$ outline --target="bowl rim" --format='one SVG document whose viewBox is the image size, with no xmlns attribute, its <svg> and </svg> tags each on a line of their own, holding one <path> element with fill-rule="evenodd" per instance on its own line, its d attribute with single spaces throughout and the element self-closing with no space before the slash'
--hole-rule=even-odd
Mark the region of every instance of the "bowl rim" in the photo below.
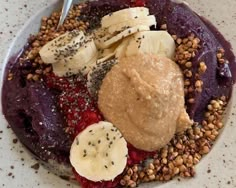
<svg viewBox="0 0 236 188">
<path fill-rule="evenodd" d="M 39 10 L 31 17 L 27 20 L 17 33 L 16 35 L 10 44 L 10 45 L 7 51 L 8 52 L 3 55 L 4 56 L 4 60 L 2 64 L 1 63 L 0 80 L 0 105 L 0 111 L 2 115 L 2 92 L 3 82 L 6 76 L 6 72 L 5 71 L 7 64 L 9 60 L 14 54 L 13 52 L 15 47 L 15 43 L 19 40 L 19 38 L 27 27 L 29 26 L 32 21 L 33 20 L 37 18 L 41 13 L 45 11 L 46 8 L 51 7 L 55 7 L 53 8 L 54 10 L 56 6 L 57 8 L 60 2 L 58 1 L 60 0 L 52 0 L 54 1 L 50 1 L 50 3 L 46 5 L 48 6 L 43 7 Z M 227 105 L 227 110 L 229 114 L 232 110 L 233 106 L 232 100 L 235 98 L 233 94 L 235 92 L 236 86 L 234 85 L 231 98 L 231 102 Z M 221 139 L 222 135 L 222 132 L 214 144 L 213 148 L 214 150 L 214 146 L 217 145 L 218 141 Z M 224 131 L 224 130 L 228 123 L 228 118 L 226 118 L 225 126 L 222 131 Z M 3 115 L 3 119 L 1 116 L 0 119 L 1 121 L 2 119 L 5 123 L 6 121 Z M 205 156 L 201 161 L 206 159 L 209 154 Z M 23 43 L 22 47 L 23 47 L 25 43 Z M 165 183 L 163 184 L 168 184 L 169 182 Z M 156 182 L 155 182 L 156 184 L 158 183 Z M 181 1 L 184 2 L 186 1 Z M 187 4 L 189 5 L 188 2 Z"/>
</svg>

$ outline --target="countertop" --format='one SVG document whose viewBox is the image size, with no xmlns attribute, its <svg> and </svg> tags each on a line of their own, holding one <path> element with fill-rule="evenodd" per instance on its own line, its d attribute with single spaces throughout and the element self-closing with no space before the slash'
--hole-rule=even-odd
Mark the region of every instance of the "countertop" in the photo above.
<svg viewBox="0 0 236 188">
<path fill-rule="evenodd" d="M 1 120 L 0 131 L 0 187 L 12 188 L 25 187 L 56 187 L 56 185 L 60 185 L 63 187 L 76 187 L 52 174 L 41 166 L 37 169 L 37 162 L 18 141 L 10 128 L 7 128 L 7 123 Z M 181 187 L 185 187 L 230 188 L 236 187 L 236 118 L 236 111 L 235 107 L 236 101 L 235 97 L 236 93 L 234 91 L 230 114 L 227 119 L 227 124 L 223 132 L 211 152 L 197 166 L 197 174 L 194 180 L 184 180 L 180 182 Z M 26 21 L 40 9 L 47 6 L 50 2 L 47 0 L 40 0 L 36 1 L 26 0 L 1 0 L 0 11 L 0 59 L 1 67 L 9 47 L 16 34 L 22 27 Z M 209 0 L 205 1 L 201 0 L 189 0 L 187 1 L 195 11 L 211 20 L 231 43 L 236 53 L 236 8 L 236 0 L 219 0 L 221 1 Z M 162 187 L 168 187 L 165 183 Z"/>
</svg>

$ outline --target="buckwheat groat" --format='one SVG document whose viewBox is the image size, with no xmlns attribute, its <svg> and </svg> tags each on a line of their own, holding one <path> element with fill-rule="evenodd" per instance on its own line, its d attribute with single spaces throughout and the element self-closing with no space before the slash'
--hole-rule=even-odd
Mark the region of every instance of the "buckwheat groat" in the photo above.
<svg viewBox="0 0 236 188">
<path fill-rule="evenodd" d="M 99 94 L 98 101 L 98 105 L 106 120 L 111 122 L 120 129 L 126 140 L 136 147 L 143 150 L 152 151 L 159 149 L 167 144 L 175 134 L 178 122 L 185 124 L 191 125 L 191 122 L 184 108 L 184 93 L 183 76 L 178 66 L 168 58 L 141 54 L 136 56 L 128 57 L 121 59 L 119 63 L 112 68 L 103 81 Z"/>
</svg>

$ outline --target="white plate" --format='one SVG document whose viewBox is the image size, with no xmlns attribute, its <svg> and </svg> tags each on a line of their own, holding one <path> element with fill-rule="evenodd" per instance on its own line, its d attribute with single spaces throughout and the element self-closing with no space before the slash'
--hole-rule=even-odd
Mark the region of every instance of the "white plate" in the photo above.
<svg viewBox="0 0 236 188">
<path fill-rule="evenodd" d="M 180 182 L 176 180 L 162 184 L 146 184 L 141 187 L 159 187 L 163 188 L 172 187 L 181 188 L 190 187 L 195 188 L 199 187 L 218 188 L 236 187 L 236 128 L 234 124 L 236 121 L 236 108 L 235 110 L 236 99 L 234 90 L 232 103 L 228 113 L 226 126 L 220 137 L 217 141 L 213 149 L 197 166 L 197 174 L 195 178 L 181 180 Z M 37 172 L 31 166 L 37 163 L 20 143 L 14 144 L 12 141 L 15 137 L 11 130 L 7 128 L 7 124 L 1 115 L 0 120 L 0 187 L 13 188 L 27 187 L 28 188 L 34 187 L 49 188 L 62 188 L 69 187 L 74 188 L 78 185 L 69 185 L 69 183 L 50 173 L 41 166 Z M 1 75 L 8 58 L 14 54 L 25 44 L 29 34 L 36 33 L 40 22 L 40 18 L 44 15 L 49 15 L 52 10 L 56 8 L 58 4 L 56 0 L 49 2 L 46 0 L 34 1 L 2 0 L 0 7 L 0 62 L 5 59 L 4 63 L 1 63 Z M 205 1 L 187 0 L 191 7 L 199 13 L 212 21 L 232 44 L 236 50 L 236 38 L 235 34 L 236 26 L 236 1 L 229 0 L 219 1 L 211 0 Z M 21 26 L 30 17 L 24 27 Z M 42 10 L 35 14 L 41 6 Z M 20 30 L 16 37 L 14 36 L 18 30 Z M 13 42 L 10 44 L 11 39 L 15 38 Z M 13 170 L 11 166 L 14 166 Z"/>
</svg>

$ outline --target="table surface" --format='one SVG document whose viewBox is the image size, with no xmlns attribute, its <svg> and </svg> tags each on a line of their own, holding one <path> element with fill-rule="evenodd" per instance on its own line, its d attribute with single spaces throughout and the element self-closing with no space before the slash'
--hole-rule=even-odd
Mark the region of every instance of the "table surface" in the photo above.
<svg viewBox="0 0 236 188">
<path fill-rule="evenodd" d="M 52 174 L 48 175 L 48 171 L 42 167 L 37 170 L 31 167 L 37 163 L 19 142 L 16 143 L 15 136 L 9 128 L 7 128 L 7 123 L 1 121 L 0 130 L 0 187 L 12 188 L 25 187 L 41 187 L 48 188 L 57 187 L 57 185 L 62 185 L 59 187 L 76 187 Z M 234 97 L 231 111 L 227 121 L 227 124 L 223 132 L 211 152 L 197 166 L 197 176 L 191 180 L 184 180 L 178 183 L 183 187 L 190 187 L 227 188 L 227 187 L 231 188 L 236 187 L 236 123 L 236 110 L 233 105 L 236 104 L 235 96 Z M 49 4 L 49 0 L 39 0 L 35 1 L 27 0 L 1 0 L 0 11 L 0 69 L 12 40 L 13 40 L 17 32 L 21 29 L 25 22 L 27 20 L 39 10 Z M 235 33 L 236 27 L 236 0 L 222 0 L 218 3 L 220 1 L 210 0 L 206 1 L 200 0 L 186 0 L 195 11 L 211 20 L 231 43 L 235 50 L 236 48 L 236 37 Z M 164 184 L 163 187 L 167 187 L 169 186 Z M 233 96 L 236 94 L 234 91 Z"/>
</svg>

